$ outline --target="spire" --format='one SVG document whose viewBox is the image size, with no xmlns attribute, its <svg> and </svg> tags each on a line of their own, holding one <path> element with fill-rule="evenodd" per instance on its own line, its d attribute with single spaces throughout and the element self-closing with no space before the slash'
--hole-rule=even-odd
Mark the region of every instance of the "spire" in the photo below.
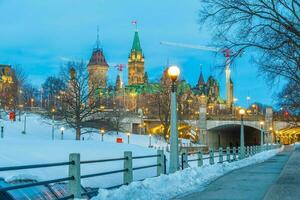
<svg viewBox="0 0 300 200">
<path fill-rule="evenodd" d="M 97 36 L 96 47 L 97 51 L 100 47 L 100 43 L 99 34 L 99 26 L 97 26 Z"/>
<path fill-rule="evenodd" d="M 136 29 L 134 36 L 133 44 L 132 47 L 131 51 L 139 52 L 143 52 L 142 51 L 139 38 L 138 32 Z"/>
<path fill-rule="evenodd" d="M 205 85 L 205 83 L 202 71 L 202 65 L 200 65 L 200 75 L 198 81 L 198 85 L 200 86 L 201 85 Z"/>
</svg>

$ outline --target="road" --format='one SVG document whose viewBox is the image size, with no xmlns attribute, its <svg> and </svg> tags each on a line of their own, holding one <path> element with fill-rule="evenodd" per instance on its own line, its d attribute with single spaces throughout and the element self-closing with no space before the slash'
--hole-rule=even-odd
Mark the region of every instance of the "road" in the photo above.
<svg viewBox="0 0 300 200">
<path fill-rule="evenodd" d="M 294 151 L 294 147 L 286 147 L 283 151 L 265 162 L 253 165 L 233 171 L 219 178 L 210 184 L 208 186 L 205 190 L 182 197 L 174 198 L 177 200 L 263 200 L 261 199 L 270 200 L 300 199 L 300 192 L 299 188 L 300 182 L 300 145 Z"/>
</svg>

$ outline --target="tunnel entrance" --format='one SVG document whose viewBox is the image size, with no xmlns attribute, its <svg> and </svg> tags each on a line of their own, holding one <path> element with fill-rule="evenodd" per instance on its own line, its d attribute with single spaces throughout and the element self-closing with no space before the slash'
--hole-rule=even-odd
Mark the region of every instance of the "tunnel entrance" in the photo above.
<svg viewBox="0 0 300 200">
<path fill-rule="evenodd" d="M 222 125 L 224 126 L 219 126 L 212 129 L 208 130 L 208 142 L 209 146 L 216 148 L 236 147 L 240 146 L 240 125 Z M 245 146 L 249 146 L 258 145 L 260 144 L 260 130 L 248 126 L 244 126 L 245 144 Z"/>
</svg>

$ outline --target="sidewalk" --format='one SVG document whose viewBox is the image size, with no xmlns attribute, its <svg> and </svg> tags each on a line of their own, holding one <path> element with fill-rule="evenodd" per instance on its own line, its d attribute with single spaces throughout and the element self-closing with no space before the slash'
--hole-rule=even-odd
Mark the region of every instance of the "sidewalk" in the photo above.
<svg viewBox="0 0 300 200">
<path fill-rule="evenodd" d="M 208 186 L 204 191 L 197 192 L 183 197 L 177 198 L 177 200 L 216 200 L 240 200 L 244 199 L 259 200 L 264 199 L 265 195 L 271 187 L 276 182 L 289 158 L 292 151 L 292 148 L 285 148 L 285 150 L 272 158 L 262 163 L 254 165 L 249 166 L 232 172 L 221 177 L 210 184 Z M 268 199 L 274 199 L 272 196 Z M 283 198 L 277 198 L 280 199 L 285 199 Z"/>
<path fill-rule="evenodd" d="M 292 154 L 276 182 L 269 190 L 266 195 L 264 199 L 267 200 L 291 200 L 300 199 L 300 146 L 298 146 Z"/>
</svg>

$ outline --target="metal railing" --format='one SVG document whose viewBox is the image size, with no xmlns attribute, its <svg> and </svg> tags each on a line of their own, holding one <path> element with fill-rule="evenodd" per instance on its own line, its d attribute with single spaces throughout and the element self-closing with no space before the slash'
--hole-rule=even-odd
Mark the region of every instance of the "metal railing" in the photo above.
<svg viewBox="0 0 300 200">
<path fill-rule="evenodd" d="M 181 168 L 184 169 L 188 167 L 189 167 L 189 162 L 193 162 L 197 161 L 197 166 L 200 167 L 203 165 L 203 161 L 205 160 L 209 160 L 209 164 L 211 165 L 215 164 L 215 158 L 219 158 L 217 163 L 229 162 L 227 163 L 243 159 L 254 155 L 263 151 L 278 148 L 282 145 L 278 144 L 273 144 L 275 145 L 254 146 L 246 146 L 242 152 L 241 147 L 235 148 L 237 147 L 233 147 L 231 150 L 228 146 L 226 149 L 221 148 L 220 147 L 218 151 L 216 151 L 212 148 L 209 149 L 209 153 L 208 154 L 204 154 L 200 151 L 195 153 L 188 153 L 185 149 L 181 154 Z M 192 155 L 197 155 L 197 158 L 194 158 L 190 159 L 187 157 Z"/>
<path fill-rule="evenodd" d="M 0 188 L 0 192 L 7 192 L 7 191 L 38 186 L 55 183 L 64 182 L 68 181 L 68 192 L 67 196 L 59 198 L 59 200 L 64 200 L 76 198 L 80 198 L 86 195 L 97 194 L 99 190 L 95 189 L 95 190 L 81 192 L 81 179 L 103 176 L 112 174 L 123 173 L 123 183 L 121 184 L 105 188 L 106 189 L 110 189 L 117 188 L 123 185 L 127 185 L 133 182 L 133 171 L 138 170 L 156 167 L 156 176 L 166 173 L 166 158 L 163 150 L 157 150 L 157 154 L 141 156 L 132 156 L 132 152 L 128 151 L 124 151 L 124 156 L 119 158 L 92 160 L 80 161 L 80 154 L 76 153 L 69 154 L 69 162 L 64 162 L 43 164 L 29 165 L 20 166 L 4 167 L 0 167 L 0 171 L 9 171 L 27 169 L 31 169 L 51 167 L 65 166 L 69 166 L 69 176 L 67 177 L 36 182 L 9 186 L 4 187 Z M 114 162 L 116 161 L 123 161 L 123 168 L 117 170 L 81 175 L 81 165 L 89 164 L 94 163 L 99 163 Z M 133 160 L 144 159 L 148 158 L 157 158 L 155 164 L 144 165 L 140 166 L 133 167 Z"/>
</svg>

